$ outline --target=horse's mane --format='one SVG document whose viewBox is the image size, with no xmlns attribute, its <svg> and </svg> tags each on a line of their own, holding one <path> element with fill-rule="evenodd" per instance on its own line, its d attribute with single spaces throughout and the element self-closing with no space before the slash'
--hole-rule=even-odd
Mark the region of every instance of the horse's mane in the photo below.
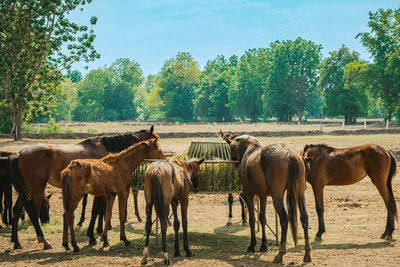
<svg viewBox="0 0 400 267">
<path fill-rule="evenodd" d="M 309 144 L 305 145 L 305 146 L 303 150 L 303 154 L 302 152 L 303 156 L 307 150 L 313 148 L 319 148 L 321 150 L 332 151 L 336 148 L 334 148 L 325 144 Z"/>
<path fill-rule="evenodd" d="M 147 140 L 143 141 L 141 141 L 132 145 L 125 149 L 116 153 L 112 152 L 107 155 L 104 157 L 103 158 L 104 161 L 109 162 L 114 160 L 120 156 L 127 153 L 131 152 L 131 151 L 136 149 L 140 146 L 144 144 L 145 144 L 146 141 L 149 141 Z"/>
<path fill-rule="evenodd" d="M 94 145 L 99 141 L 104 145 L 108 152 L 115 153 L 121 152 L 129 147 L 133 144 L 137 143 L 143 140 L 140 135 L 144 133 L 148 133 L 150 135 L 147 130 L 141 130 L 137 132 L 132 132 L 123 134 L 111 135 L 106 135 L 97 137 L 93 137 L 86 139 L 79 143 L 80 144 L 92 144 Z M 154 137 L 156 137 L 156 133 L 153 133 Z"/>
</svg>

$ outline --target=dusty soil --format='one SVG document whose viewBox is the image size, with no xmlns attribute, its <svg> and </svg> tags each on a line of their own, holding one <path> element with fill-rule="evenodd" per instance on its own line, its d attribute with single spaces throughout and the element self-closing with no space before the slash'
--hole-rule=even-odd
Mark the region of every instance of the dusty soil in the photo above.
<svg viewBox="0 0 400 267">
<path fill-rule="evenodd" d="M 342 187 L 327 187 L 325 191 L 325 220 L 327 233 L 323 237 L 323 242 L 313 242 L 312 261 L 308 266 L 400 266 L 400 235 L 398 231 L 394 231 L 394 241 L 390 242 L 379 239 L 384 230 L 386 219 L 386 210 L 382 199 L 368 177 L 354 185 Z M 133 203 L 131 197 L 128 206 L 127 238 L 133 243 L 127 249 L 119 240 L 119 227 L 117 205 L 114 205 L 112 224 L 113 228 L 109 236 L 111 246 L 108 251 L 102 251 L 100 243 L 94 247 L 88 246 L 86 234 L 88 218 L 82 228 L 76 227 L 81 253 L 66 253 L 61 245 L 62 233 L 62 203 L 60 190 L 50 186 L 46 191 L 55 193 L 51 200 L 51 224 L 42 226 L 46 239 L 53 245 L 53 249 L 44 251 L 37 243 L 33 228 L 27 223 L 23 223 L 19 235 L 23 250 L 13 251 L 10 241 L 10 228 L 0 230 L 0 265 L 55 265 L 59 266 L 96 265 L 126 265 L 139 266 L 144 244 L 144 222 L 139 223 L 133 213 Z M 227 194 L 214 194 L 199 193 L 191 195 L 189 209 L 189 241 L 190 247 L 195 256 L 189 259 L 184 257 L 173 258 L 174 235 L 172 226 L 168 228 L 168 250 L 173 264 L 177 266 L 269 266 L 277 252 L 278 248 L 274 243 L 275 237 L 267 231 L 269 243 L 268 252 L 247 254 L 246 250 L 250 240 L 248 227 L 242 227 L 240 223 L 240 206 L 237 200 L 234 205 L 234 227 L 227 227 Z M 284 142 L 300 150 L 306 143 L 325 143 L 342 147 L 367 143 L 376 143 L 393 150 L 400 150 L 400 136 L 394 134 L 390 135 L 356 136 L 336 136 L 259 138 L 263 144 Z M 301 265 L 304 251 L 304 242 L 301 227 L 299 227 L 300 245 L 299 251 L 295 249 L 289 233 L 288 238 L 288 252 L 284 257 L 284 265 Z M 311 187 L 306 189 L 307 205 L 310 221 L 310 233 L 313 238 L 317 230 L 317 219 Z M 165 151 L 183 152 L 188 146 L 191 139 L 162 139 L 162 146 Z M 150 265 L 162 266 L 161 244 L 156 244 L 154 234 L 150 241 Z M 2 139 L 0 143 L 0 150 L 9 150 L 16 151 L 32 143 L 32 139 L 15 143 Z M 400 178 L 398 174 L 393 181 L 394 194 L 398 205 L 400 205 Z M 267 207 L 267 221 L 275 229 L 275 219 L 270 198 Z M 145 219 L 143 200 L 143 192 L 140 192 L 139 201 L 141 216 Z M 74 143 L 78 140 L 39 140 L 52 143 Z M 257 248 L 259 247 L 261 234 L 257 233 Z M 182 236 L 180 234 L 181 253 L 183 256 Z M 76 218 L 80 216 L 80 206 L 77 207 Z M 92 204 L 90 196 L 88 206 Z M 397 230 L 400 224 L 395 223 Z"/>
</svg>

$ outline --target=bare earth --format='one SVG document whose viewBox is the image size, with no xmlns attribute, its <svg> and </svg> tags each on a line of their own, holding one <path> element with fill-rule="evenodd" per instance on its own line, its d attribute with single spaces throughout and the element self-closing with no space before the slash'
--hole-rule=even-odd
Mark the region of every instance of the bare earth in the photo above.
<svg viewBox="0 0 400 267">
<path fill-rule="evenodd" d="M 367 176 L 363 181 L 354 185 L 342 187 L 327 187 L 325 191 L 325 219 L 327 232 L 323 237 L 323 242 L 313 242 L 312 261 L 308 266 L 400 266 L 400 235 L 398 231 L 394 231 L 394 241 L 390 242 L 379 239 L 384 230 L 386 219 L 386 209 L 382 199 Z M 19 233 L 22 250 L 13 251 L 10 241 L 11 228 L 0 229 L 0 265 L 19 265 L 23 266 L 36 265 L 77 266 L 91 265 L 95 266 L 114 265 L 122 265 L 139 266 L 144 245 L 144 222 L 139 223 L 133 213 L 133 200 L 129 198 L 128 211 L 127 237 L 133 244 L 127 248 L 119 240 L 119 227 L 117 205 L 114 205 L 112 224 L 113 228 L 109 235 L 111 247 L 108 251 L 103 251 L 100 243 L 93 247 L 89 246 L 86 234 L 88 218 L 82 228 L 76 227 L 81 253 L 66 253 L 61 245 L 62 233 L 62 201 L 60 189 L 49 186 L 47 191 L 56 193 L 51 200 L 51 224 L 43 226 L 45 237 L 52 244 L 53 249 L 45 251 L 37 243 L 33 227 L 24 222 Z M 189 207 L 189 241 L 190 247 L 195 256 L 189 259 L 184 257 L 173 258 L 174 244 L 173 226 L 168 228 L 168 249 L 173 265 L 181 266 L 270 266 L 278 250 L 271 232 L 266 232 L 269 243 L 268 252 L 247 254 L 246 250 L 250 240 L 249 228 L 240 226 L 240 204 L 235 200 L 234 209 L 234 227 L 226 227 L 228 209 L 227 204 L 227 194 L 216 194 L 199 193 L 191 195 Z M 373 135 L 369 136 L 332 136 L 269 138 L 259 138 L 263 144 L 284 142 L 300 150 L 306 143 L 324 143 L 341 147 L 369 143 L 375 143 L 390 149 L 400 149 L 400 135 Z M 284 265 L 301 265 L 304 252 L 303 234 L 299 224 L 300 247 L 297 251 L 288 232 L 288 252 L 284 257 Z M 311 187 L 309 185 L 306 191 L 308 212 L 310 220 L 310 234 L 312 238 L 317 231 L 317 219 Z M 163 151 L 183 152 L 190 143 L 190 139 L 162 139 Z M 154 234 L 150 241 L 150 259 L 148 265 L 162 266 L 161 244 L 156 244 Z M 15 143 L 8 140 L 0 139 L 0 150 L 16 151 L 38 140 L 27 140 Z M 275 217 L 270 199 L 267 205 L 267 222 L 275 229 Z M 400 205 L 400 180 L 398 174 L 393 181 L 394 194 L 398 205 Z M 140 192 L 139 199 L 141 216 L 145 220 L 143 192 Z M 40 140 L 52 143 L 75 143 L 79 140 Z M 257 233 L 257 249 L 260 244 L 261 233 Z M 184 255 L 182 238 L 180 234 L 181 254 Z M 77 207 L 76 217 L 80 217 L 80 206 Z M 91 196 L 87 207 L 91 207 Z M 91 210 L 87 208 L 87 216 Z M 399 229 L 399 223 L 394 225 Z"/>
</svg>

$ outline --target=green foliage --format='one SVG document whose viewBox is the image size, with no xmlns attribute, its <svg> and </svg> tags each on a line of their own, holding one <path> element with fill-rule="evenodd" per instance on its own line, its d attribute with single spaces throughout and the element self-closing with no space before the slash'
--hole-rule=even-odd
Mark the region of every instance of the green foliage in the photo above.
<svg viewBox="0 0 400 267">
<path fill-rule="evenodd" d="M 366 66 L 360 59 L 359 54 L 355 52 L 350 52 L 348 48 L 343 45 L 338 51 L 330 52 L 330 56 L 326 58 L 321 62 L 320 71 L 320 78 L 318 84 L 318 88 L 323 94 L 325 101 L 325 108 L 324 113 L 328 116 L 344 116 L 346 125 L 355 123 L 358 116 L 366 114 L 368 110 L 368 98 L 365 92 L 365 84 L 362 80 L 364 76 L 363 73 Z"/>
<path fill-rule="evenodd" d="M 190 121 L 194 119 L 194 105 L 195 89 L 198 85 L 201 74 L 197 64 L 189 53 L 185 53 L 179 52 L 176 57 L 166 61 L 162 69 L 160 79 L 159 86 L 160 88 L 159 95 L 163 102 L 162 110 L 164 114 L 165 119 L 177 121 Z"/>
<path fill-rule="evenodd" d="M 77 70 L 74 70 L 68 69 L 66 75 L 63 76 L 64 79 L 68 78 L 74 83 L 79 83 L 83 78 L 82 74 Z"/>
<path fill-rule="evenodd" d="M 50 119 L 49 123 L 48 124 L 45 128 L 41 128 L 39 132 L 42 133 L 62 133 L 61 126 L 56 123 L 54 119 Z"/>
<path fill-rule="evenodd" d="M 267 114 L 273 115 L 277 117 L 279 121 L 291 121 L 293 114 L 296 114 L 301 122 L 306 107 L 310 102 L 315 92 L 318 79 L 318 68 L 321 58 L 321 51 L 322 47 L 312 42 L 298 38 L 294 41 L 277 41 L 272 43 L 268 55 L 269 62 L 268 75 L 264 97 L 264 103 Z"/>
<path fill-rule="evenodd" d="M 236 86 L 236 77 L 237 57 L 232 55 L 228 60 L 223 56 L 218 56 L 214 61 L 208 61 L 200 78 L 199 86 L 196 90 L 195 109 L 196 115 L 207 118 L 208 121 L 215 121 L 219 122 L 224 121 L 231 121 L 233 117 L 232 111 L 229 105 L 229 96 Z"/>
<path fill-rule="evenodd" d="M 95 38 L 94 32 L 86 26 L 80 26 L 70 21 L 67 16 L 70 12 L 91 2 L 91 0 L 24 1 L 4 0 L 0 2 L 0 66 L 1 82 L 0 88 L 5 91 L 6 101 L 12 104 L 14 116 L 13 120 L 16 125 L 16 139 L 21 139 L 21 129 L 24 118 L 31 120 L 38 116 L 48 112 L 54 105 L 53 95 L 62 79 L 60 71 L 63 68 L 68 68 L 76 61 L 83 60 L 87 62 L 99 57 L 92 44 Z M 93 18 L 89 21 L 92 25 L 96 23 L 97 18 Z"/>
<path fill-rule="evenodd" d="M 373 57 L 373 63 L 369 64 L 368 73 L 365 77 L 368 81 L 370 91 L 375 97 L 379 97 L 382 101 L 389 118 L 387 119 L 391 120 L 392 114 L 398 106 L 400 99 L 400 81 L 399 83 L 400 74 L 400 8 L 394 10 L 390 9 L 386 10 L 380 9 L 376 12 L 369 12 L 369 24 L 370 32 L 359 33 L 357 36 Z"/>
<path fill-rule="evenodd" d="M 70 79 L 66 77 L 60 86 L 60 94 L 56 95 L 56 103 L 55 107 L 52 112 L 52 116 L 56 121 L 65 120 L 72 120 L 72 113 L 75 108 L 77 99 L 77 85 Z"/>
</svg>

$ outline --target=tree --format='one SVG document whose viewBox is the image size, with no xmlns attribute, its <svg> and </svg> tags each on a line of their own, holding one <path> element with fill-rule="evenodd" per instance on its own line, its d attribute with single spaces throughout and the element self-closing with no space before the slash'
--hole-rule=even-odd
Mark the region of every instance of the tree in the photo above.
<svg viewBox="0 0 400 267">
<path fill-rule="evenodd" d="M 277 116 L 279 121 L 291 121 L 292 115 L 296 113 L 301 123 L 304 111 L 311 100 L 313 93 L 316 89 L 316 85 L 318 78 L 318 68 L 321 58 L 321 51 L 322 47 L 312 42 L 298 38 L 294 41 L 276 41 L 270 45 L 268 77 L 264 97 L 264 103 L 268 112 L 272 115 Z"/>
<path fill-rule="evenodd" d="M 53 112 L 52 117 L 57 121 L 64 120 L 68 120 L 68 121 L 72 120 L 72 113 L 75 108 L 77 99 L 77 87 L 76 83 L 72 82 L 70 78 L 65 78 L 61 85 L 60 84 L 61 90 L 61 94 L 57 95 L 56 98 L 56 105 Z"/>
<path fill-rule="evenodd" d="M 238 83 L 236 92 L 232 92 L 232 99 L 235 110 L 239 116 L 250 118 L 253 123 L 257 121 L 259 117 L 263 112 L 263 106 L 262 97 L 268 72 L 268 65 L 267 58 L 268 50 L 264 49 L 251 49 L 246 51 L 244 55 L 240 59 L 237 72 L 237 79 Z"/>
<path fill-rule="evenodd" d="M 229 104 L 229 97 L 230 93 L 236 86 L 236 68 L 238 63 L 237 56 L 231 56 L 228 60 L 223 56 L 217 56 L 216 60 L 208 61 L 200 78 L 199 86 L 196 90 L 195 109 L 197 115 L 205 117 L 210 121 L 231 121 L 233 117 L 232 110 Z"/>
<path fill-rule="evenodd" d="M 345 117 L 345 124 L 351 124 L 355 123 L 358 116 L 365 114 L 368 104 L 368 98 L 361 86 L 361 68 L 363 63 L 360 59 L 358 52 L 350 52 L 348 48 L 343 45 L 338 51 L 334 51 L 329 53 L 330 56 L 324 59 L 320 65 L 320 78 L 318 82 L 318 87 L 325 99 L 325 106 L 324 113 L 328 116 L 336 116 L 341 115 Z M 345 70 L 347 67 L 347 75 L 345 75 Z M 351 62 L 353 65 L 348 66 Z"/>
<path fill-rule="evenodd" d="M 59 70 L 69 68 L 73 63 L 82 59 L 87 62 L 99 57 L 92 44 L 95 38 L 94 32 L 86 26 L 80 26 L 70 21 L 67 16 L 70 12 L 91 2 L 91 0 L 81 0 L 27 1 L 1 0 L 0 5 L 0 68 L 1 82 L 0 89 L 6 91 L 5 95 L 13 110 L 13 122 L 16 126 L 15 139 L 21 139 L 21 128 L 25 109 L 28 109 L 37 88 L 50 92 L 63 80 Z M 96 24 L 97 18 L 93 17 L 89 20 L 92 25 Z M 47 87 L 40 85 L 52 83 L 55 86 Z"/>
<path fill-rule="evenodd" d="M 198 84 L 201 73 L 197 64 L 189 53 L 179 52 L 176 57 L 166 61 L 162 69 L 159 83 L 160 89 L 159 94 L 164 103 L 163 110 L 165 118 L 169 120 L 190 121 L 194 119 L 194 91 Z"/>
<path fill-rule="evenodd" d="M 369 64 L 367 79 L 369 79 L 371 93 L 376 97 L 379 97 L 382 101 L 386 110 L 389 121 L 391 120 L 393 112 L 395 111 L 399 103 L 400 97 L 400 86 L 399 81 L 400 71 L 399 67 L 400 59 L 400 8 L 394 10 L 390 9 L 386 10 L 380 9 L 376 12 L 370 12 L 368 25 L 371 32 L 360 33 L 355 37 L 360 38 L 361 42 L 371 54 L 373 58 L 373 63 Z"/>
<path fill-rule="evenodd" d="M 69 78 L 73 83 L 78 83 L 83 79 L 82 75 L 78 70 L 74 70 L 68 69 L 66 75 L 63 76 L 64 80 L 65 78 Z"/>
</svg>

